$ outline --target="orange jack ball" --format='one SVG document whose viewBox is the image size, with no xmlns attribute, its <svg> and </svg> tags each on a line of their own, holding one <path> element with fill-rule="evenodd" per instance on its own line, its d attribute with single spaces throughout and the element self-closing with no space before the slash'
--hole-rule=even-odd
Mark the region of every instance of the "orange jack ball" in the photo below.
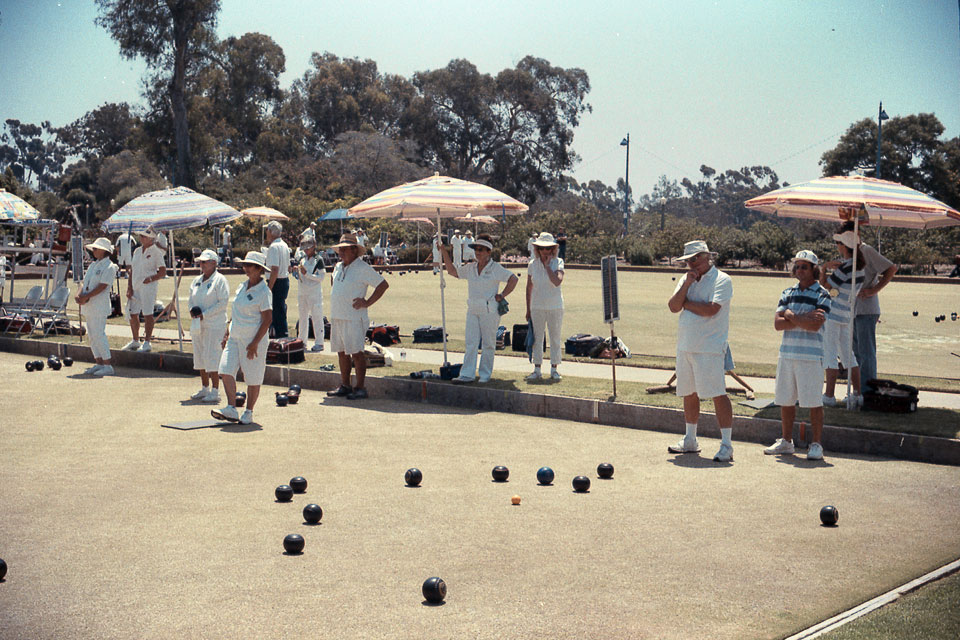
<svg viewBox="0 0 960 640">
<path fill-rule="evenodd" d="M 512 504 L 515 505 L 519 505 L 521 501 L 521 497 L 518 495 L 514 495 L 511 499 Z"/>
</svg>

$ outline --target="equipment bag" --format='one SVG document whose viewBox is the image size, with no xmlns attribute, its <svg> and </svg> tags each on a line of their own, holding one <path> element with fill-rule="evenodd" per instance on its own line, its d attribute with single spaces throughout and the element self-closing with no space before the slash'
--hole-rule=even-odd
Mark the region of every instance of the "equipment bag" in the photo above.
<svg viewBox="0 0 960 640">
<path fill-rule="evenodd" d="M 372 326 L 367 329 L 366 336 L 370 342 L 385 347 L 400 343 L 399 331 L 399 327 L 395 325 L 380 324 Z"/>
<path fill-rule="evenodd" d="M 293 364 L 305 362 L 305 346 L 303 342 L 297 338 L 289 338 L 269 339 L 266 364 Z"/>
<path fill-rule="evenodd" d="M 496 348 L 499 350 L 511 345 L 511 336 L 510 332 L 506 330 L 506 326 L 499 326 L 497 331 Z"/>
<path fill-rule="evenodd" d="M 511 334 L 512 340 L 512 351 L 519 352 L 526 352 L 526 342 L 528 330 L 528 323 L 513 325 Z"/>
<path fill-rule="evenodd" d="M 578 357 L 589 357 L 591 353 L 597 346 L 603 342 L 603 338 L 590 334 L 578 333 L 568 338 L 565 342 L 564 350 L 567 355 Z"/>
<path fill-rule="evenodd" d="M 443 341 L 443 331 L 442 327 L 426 325 L 415 329 L 413 333 L 413 343 L 434 343 Z"/>
<path fill-rule="evenodd" d="M 364 352 L 366 359 L 367 368 L 373 368 L 386 366 L 386 355 L 383 348 L 375 343 L 365 347 Z"/>
<path fill-rule="evenodd" d="M 325 315 L 323 318 L 324 328 L 324 339 L 329 341 L 330 337 L 330 323 Z M 308 339 L 315 339 L 314 322 L 310 322 L 308 326 Z M 295 327 L 295 331 L 299 336 L 299 318 Z"/>
<path fill-rule="evenodd" d="M 69 335 L 80 336 L 85 335 L 86 329 L 76 325 L 71 325 L 68 319 L 64 318 L 50 319 L 43 322 L 43 330 L 50 335 Z"/>
<path fill-rule="evenodd" d="M 863 393 L 863 409 L 895 413 L 908 413 L 916 411 L 918 404 L 918 390 L 915 386 L 897 383 L 893 380 L 881 379 L 873 379 L 868 382 L 868 386 L 873 390 Z"/>
<path fill-rule="evenodd" d="M 462 365 L 463 364 L 448 364 L 440 366 L 440 378 L 443 380 L 452 380 L 459 377 Z"/>
<path fill-rule="evenodd" d="M 18 315 L 8 315 L 0 316 L 0 332 L 20 334 L 30 334 L 33 330 L 33 324 L 30 318 Z"/>
<path fill-rule="evenodd" d="M 115 292 L 110 292 L 110 299 L 111 311 L 107 318 L 123 317 L 123 313 L 121 303 L 121 299 L 119 294 Z"/>
</svg>

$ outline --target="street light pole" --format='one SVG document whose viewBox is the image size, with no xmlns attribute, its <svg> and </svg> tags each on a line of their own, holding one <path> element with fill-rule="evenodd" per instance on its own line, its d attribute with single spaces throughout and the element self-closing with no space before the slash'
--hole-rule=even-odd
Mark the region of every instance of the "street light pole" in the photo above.
<svg viewBox="0 0 960 640">
<path fill-rule="evenodd" d="M 881 151 L 882 129 L 882 122 L 889 118 L 882 108 L 882 100 L 879 105 L 878 118 L 878 138 L 876 158 L 875 169 L 875 176 L 877 179 L 881 179 Z"/>
<path fill-rule="evenodd" d="M 664 231 L 665 223 L 665 205 L 667 201 L 666 197 L 661 197 L 659 200 L 661 210 L 661 214 L 660 231 Z"/>
<path fill-rule="evenodd" d="M 626 147 L 625 187 L 624 202 L 624 209 L 623 216 L 624 226 L 623 235 L 626 236 L 628 231 L 629 217 L 629 154 L 630 136 L 628 132 L 626 137 L 621 141 L 620 145 Z"/>
</svg>

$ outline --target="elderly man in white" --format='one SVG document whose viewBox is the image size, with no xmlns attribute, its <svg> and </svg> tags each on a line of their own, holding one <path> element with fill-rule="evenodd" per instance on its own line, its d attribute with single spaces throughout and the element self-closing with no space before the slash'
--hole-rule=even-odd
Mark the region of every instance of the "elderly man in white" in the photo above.
<svg viewBox="0 0 960 640">
<path fill-rule="evenodd" d="M 367 309 L 380 299 L 389 286 L 386 280 L 361 258 L 365 250 L 354 234 L 344 234 L 337 245 L 333 246 L 340 258 L 332 273 L 331 304 L 331 350 L 337 352 L 341 376 L 341 383 L 338 388 L 327 393 L 331 397 L 346 397 L 352 400 L 368 398 L 365 386 L 366 358 L 364 352 L 364 343 L 369 321 Z M 356 385 L 351 385 L 351 367 L 356 368 Z M 375 287 L 368 299 L 366 294 L 370 286 Z"/>
<path fill-rule="evenodd" d="M 288 246 L 282 239 L 282 225 L 276 221 L 272 221 L 265 225 L 268 248 L 266 254 L 266 275 L 267 285 L 272 294 L 272 329 L 273 337 L 279 338 L 288 337 L 287 319 L 286 315 L 287 307 L 286 302 L 289 291 L 290 250 Z"/>
<path fill-rule="evenodd" d="M 298 338 L 306 345 L 309 339 L 310 322 L 312 321 L 314 336 L 314 345 L 311 349 L 312 352 L 319 352 L 324 350 L 324 333 L 322 284 L 325 273 L 325 264 L 322 256 L 317 254 L 315 236 L 304 237 L 301 244 L 302 256 L 293 274 L 299 280 L 298 293 L 298 305 L 299 323 Z"/>
<path fill-rule="evenodd" d="M 227 280 L 217 269 L 219 257 L 215 250 L 205 249 L 200 255 L 197 261 L 202 273 L 194 279 L 190 286 L 188 306 L 191 317 L 190 332 L 193 345 L 193 367 L 200 372 L 202 387 L 190 398 L 211 404 L 219 402 L 219 381 L 218 368 L 223 349 L 222 342 L 227 326 L 227 310 L 230 300 L 230 292 Z"/>
<path fill-rule="evenodd" d="M 135 249 L 132 256 L 126 296 L 128 300 L 127 311 L 133 340 L 123 347 L 124 350 L 137 350 L 148 353 L 151 349 L 151 340 L 155 322 L 154 311 L 159 283 L 166 275 L 163 246 L 166 246 L 166 240 L 162 233 L 155 233 L 151 228 L 140 234 L 141 246 Z M 142 343 L 139 338 L 140 323 L 139 316 L 142 312 L 144 319 L 144 339 Z"/>
<path fill-rule="evenodd" d="M 732 433 L 732 405 L 726 393 L 724 359 L 727 348 L 730 304 L 733 292 L 732 281 L 729 276 L 716 268 L 712 262 L 713 255 L 704 241 L 696 240 L 685 243 L 684 254 L 677 259 L 686 262 L 688 270 L 668 302 L 668 307 L 672 313 L 680 313 L 676 361 L 677 387 L 676 394 L 683 398 L 686 433 L 677 445 L 667 448 L 672 453 L 694 453 L 700 451 L 697 434 L 701 398 L 712 398 L 721 434 L 721 447 L 713 459 L 718 462 L 729 462 L 733 460 Z"/>
</svg>

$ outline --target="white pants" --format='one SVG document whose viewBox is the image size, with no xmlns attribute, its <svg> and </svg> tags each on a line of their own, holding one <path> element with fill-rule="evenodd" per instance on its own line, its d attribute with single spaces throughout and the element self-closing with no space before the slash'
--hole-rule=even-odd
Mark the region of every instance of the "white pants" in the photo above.
<svg viewBox="0 0 960 640">
<path fill-rule="evenodd" d="M 465 352 L 460 374 L 461 377 L 474 378 L 476 370 L 478 349 L 482 340 L 483 347 L 480 360 L 479 373 L 479 379 L 484 382 L 490 379 L 493 369 L 496 344 L 496 336 L 499 325 L 500 315 L 494 310 L 481 313 L 468 312 L 466 317 L 465 340 Z"/>
<path fill-rule="evenodd" d="M 87 329 L 90 345 L 94 358 L 109 361 L 111 357 L 108 339 L 105 330 L 107 316 L 85 316 L 87 323 Z"/>
<path fill-rule="evenodd" d="M 194 369 L 209 372 L 217 372 L 223 349 L 221 346 L 223 337 L 226 331 L 226 324 L 222 323 L 217 325 L 209 325 L 202 324 L 199 330 L 195 332 L 191 330 L 191 339 L 193 343 L 193 361 Z"/>
<path fill-rule="evenodd" d="M 314 294 L 302 295 L 298 296 L 298 303 L 299 325 L 298 338 L 306 345 L 308 342 L 309 330 L 309 326 L 308 322 L 312 321 L 315 338 L 314 344 L 322 346 L 324 342 L 323 307 L 322 298 L 319 291 Z"/>
<path fill-rule="evenodd" d="M 543 359 L 544 331 L 549 332 L 550 342 L 550 363 L 552 367 L 558 366 L 562 358 L 562 345 L 561 328 L 564 309 L 531 309 L 531 320 L 533 325 L 534 337 L 532 360 L 535 366 L 541 366 Z"/>
<path fill-rule="evenodd" d="M 222 353 L 219 365 L 219 374 L 236 378 L 238 370 L 243 370 L 244 379 L 248 386 L 256 386 L 262 384 L 265 371 L 267 352 L 269 341 L 269 335 L 264 335 L 257 347 L 257 357 L 251 360 L 247 358 L 247 347 L 250 342 L 249 338 L 239 339 L 231 334 Z"/>
<path fill-rule="evenodd" d="M 825 369 L 837 369 L 838 358 L 843 366 L 848 369 L 859 366 L 853 351 L 849 324 L 828 320 L 824 325 L 823 348 Z"/>
</svg>

